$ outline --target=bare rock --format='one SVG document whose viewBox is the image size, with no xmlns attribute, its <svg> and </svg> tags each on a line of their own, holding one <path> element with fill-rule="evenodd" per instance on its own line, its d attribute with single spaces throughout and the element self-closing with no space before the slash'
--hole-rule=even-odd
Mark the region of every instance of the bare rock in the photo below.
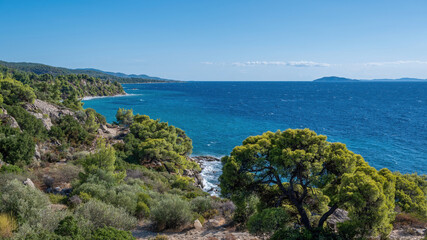
<svg viewBox="0 0 427 240">
<path fill-rule="evenodd" d="M 53 126 L 52 121 L 56 121 L 63 116 L 68 115 L 74 115 L 74 114 L 71 110 L 64 107 L 57 106 L 53 104 L 43 101 L 36 99 L 33 104 L 28 103 L 23 106 L 27 111 L 38 119 L 42 120 L 43 124 L 49 131 L 52 126 Z"/>
<path fill-rule="evenodd" d="M 332 229 L 337 230 L 337 224 L 351 219 L 348 216 L 348 212 L 342 209 L 338 209 L 340 208 L 336 209 L 332 215 L 327 219 L 327 223 Z"/>
<path fill-rule="evenodd" d="M 194 228 L 197 230 L 202 230 L 203 227 L 200 221 L 198 219 L 194 221 Z"/>
<path fill-rule="evenodd" d="M 17 128 L 20 129 L 20 127 L 16 120 L 11 116 L 6 113 L 2 113 L 4 114 L 0 114 L 0 126 L 2 123 L 8 125 L 13 128 Z"/>
<path fill-rule="evenodd" d="M 33 182 L 32 183 L 31 179 L 27 178 L 23 183 L 25 184 L 23 185 L 26 185 L 32 188 L 35 188 L 35 186 Z"/>
<path fill-rule="evenodd" d="M 82 200 L 76 195 L 72 196 L 69 200 L 70 202 L 73 206 L 77 206 L 81 204 L 82 202 Z"/>
<path fill-rule="evenodd" d="M 68 207 L 66 205 L 62 204 L 51 204 L 49 205 L 50 209 L 52 209 L 54 211 L 59 211 L 66 210 Z"/>
</svg>

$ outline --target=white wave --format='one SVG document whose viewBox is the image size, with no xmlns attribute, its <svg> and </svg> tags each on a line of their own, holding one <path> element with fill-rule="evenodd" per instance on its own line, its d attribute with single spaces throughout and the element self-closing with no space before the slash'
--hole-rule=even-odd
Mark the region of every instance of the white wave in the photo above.
<svg viewBox="0 0 427 240">
<path fill-rule="evenodd" d="M 134 96 L 143 95 L 141 94 L 119 94 L 121 95 L 105 96 L 90 96 L 84 97 L 80 100 L 85 101 L 92 100 L 94 99 L 105 98 L 122 97 L 130 96 Z"/>
<path fill-rule="evenodd" d="M 218 196 L 220 192 L 219 181 L 219 179 L 218 179 L 222 172 L 222 165 L 220 161 L 202 161 L 201 164 L 202 170 L 201 175 L 203 179 L 203 183 L 204 187 L 203 190 L 209 193 L 213 196 Z"/>
</svg>

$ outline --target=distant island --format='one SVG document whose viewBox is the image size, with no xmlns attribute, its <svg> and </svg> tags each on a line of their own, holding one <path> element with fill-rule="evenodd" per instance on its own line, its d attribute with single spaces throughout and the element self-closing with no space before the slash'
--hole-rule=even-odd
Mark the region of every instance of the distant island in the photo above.
<svg viewBox="0 0 427 240">
<path fill-rule="evenodd" d="M 344 82 L 389 82 L 427 82 L 427 79 L 408 78 L 390 79 L 369 79 L 371 80 L 363 79 L 353 79 L 341 77 L 334 76 L 331 76 L 327 77 L 323 77 L 312 81 L 315 82 L 329 82 L 333 83 Z"/>
<path fill-rule="evenodd" d="M 10 68 L 30 73 L 41 74 L 50 74 L 54 76 L 76 74 L 82 74 L 97 78 L 104 80 L 116 81 L 120 83 L 148 83 L 171 82 L 180 82 L 180 81 L 154 77 L 142 74 L 138 75 L 134 74 L 130 74 L 130 75 L 118 72 L 109 72 L 91 68 L 74 69 L 70 69 L 61 67 L 56 67 L 38 63 L 22 62 L 12 62 L 0 61 L 0 65 Z"/>
</svg>

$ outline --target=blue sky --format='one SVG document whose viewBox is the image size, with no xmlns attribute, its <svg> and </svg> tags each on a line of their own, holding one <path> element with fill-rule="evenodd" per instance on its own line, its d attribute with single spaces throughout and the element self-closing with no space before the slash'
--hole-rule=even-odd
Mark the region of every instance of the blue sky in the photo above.
<svg viewBox="0 0 427 240">
<path fill-rule="evenodd" d="M 0 60 L 36 62 L 72 68 L 91 68 L 128 73 L 144 74 L 182 80 L 238 80 L 303 81 L 333 75 L 355 78 L 391 78 L 410 77 L 427 78 L 427 1 L 359 0 L 314 0 L 310 1 L 300 0 L 278 1 L 262 0 L 228 0 L 166 1 L 160 0 L 132 1 L 128 0 L 108 1 L 75 0 L 71 1 L 36 1 L 0 0 Z"/>
</svg>

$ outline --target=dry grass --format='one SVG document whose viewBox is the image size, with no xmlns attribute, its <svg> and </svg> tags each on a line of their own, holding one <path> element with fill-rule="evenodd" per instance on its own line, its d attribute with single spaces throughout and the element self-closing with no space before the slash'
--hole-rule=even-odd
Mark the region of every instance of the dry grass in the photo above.
<svg viewBox="0 0 427 240">
<path fill-rule="evenodd" d="M 7 238 L 12 236 L 13 232 L 17 227 L 16 221 L 15 220 L 11 215 L 2 213 L 1 215 L 0 213 L 0 238 Z"/>
<path fill-rule="evenodd" d="M 423 228 L 427 227 L 427 222 L 423 220 L 412 214 L 405 213 L 401 213 L 397 215 L 393 224 L 395 229 L 397 229 L 407 227 Z"/>
</svg>

